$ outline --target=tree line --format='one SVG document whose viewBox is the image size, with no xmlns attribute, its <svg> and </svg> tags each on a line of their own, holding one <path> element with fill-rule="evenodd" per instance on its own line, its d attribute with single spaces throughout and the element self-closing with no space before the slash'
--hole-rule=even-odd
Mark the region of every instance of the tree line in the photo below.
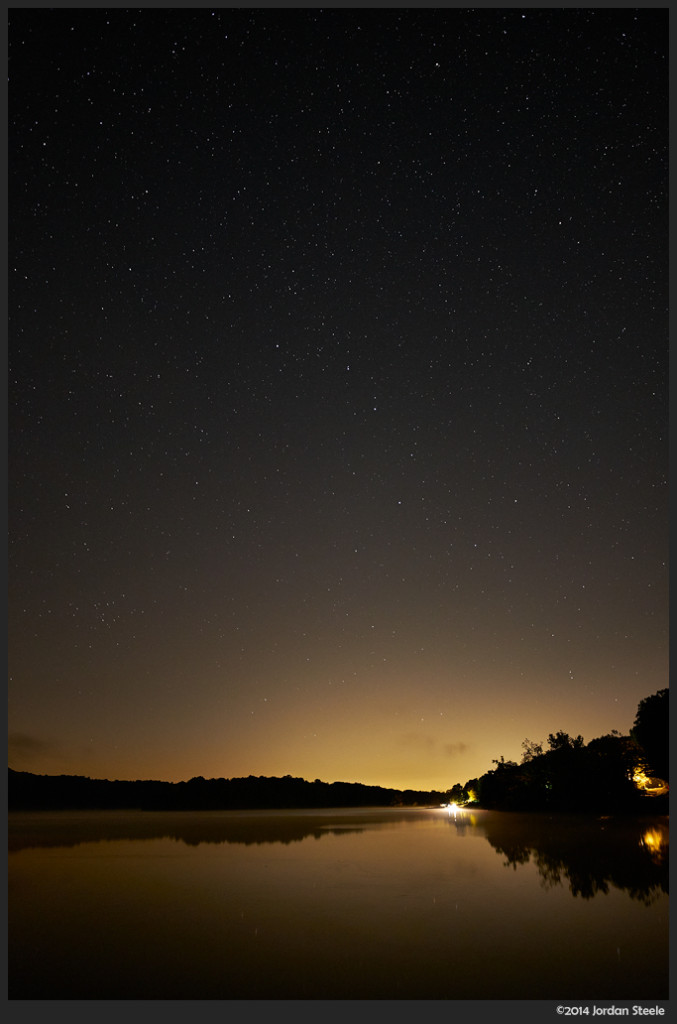
<svg viewBox="0 0 677 1024">
<path fill-rule="evenodd" d="M 14 771 L 9 768 L 8 802 L 10 810 L 105 809 L 174 810 L 280 809 L 291 808 L 390 806 L 427 806 L 444 802 L 447 794 L 437 791 L 399 790 L 357 783 L 310 781 L 290 776 L 205 779 L 201 776 L 177 783 L 149 780 L 103 780 L 80 776 L 50 776 Z"/>
<path fill-rule="evenodd" d="M 639 702 L 633 727 L 628 735 L 622 735 L 615 730 L 586 744 L 582 736 L 571 737 L 564 731 L 549 734 L 547 745 L 527 739 L 522 743 L 522 757 L 520 763 L 500 757 L 491 762 L 496 766 L 480 777 L 456 784 L 449 792 L 449 800 L 461 804 L 473 804 L 489 809 L 536 811 L 611 810 L 636 810 L 667 811 L 669 781 L 669 690 L 665 688 Z"/>
</svg>

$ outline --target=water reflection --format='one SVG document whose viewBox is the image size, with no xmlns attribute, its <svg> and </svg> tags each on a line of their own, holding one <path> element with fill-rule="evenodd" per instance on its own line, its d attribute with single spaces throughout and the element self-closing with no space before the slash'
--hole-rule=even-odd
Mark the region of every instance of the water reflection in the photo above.
<svg viewBox="0 0 677 1024">
<path fill-rule="evenodd" d="M 10 998 L 87 999 L 423 999 L 666 998 L 668 973 L 667 818 L 633 821 L 538 816 L 441 808 L 278 812 L 204 812 L 11 814 L 9 872 Z"/>
<path fill-rule="evenodd" d="M 458 836 L 483 836 L 513 870 L 534 863 L 544 887 L 567 886 L 573 896 L 589 899 L 615 886 L 648 905 L 668 889 L 669 828 L 667 816 L 653 820 L 473 811 L 452 805 L 442 809 L 360 809 L 271 812 L 74 812 L 9 814 L 9 852 L 38 847 L 71 847 L 94 841 L 170 839 L 193 847 L 203 844 L 241 844 L 247 846 L 281 843 L 287 845 L 313 839 L 359 833 L 368 830 L 448 822 Z"/>
<path fill-rule="evenodd" d="M 180 812 L 135 812 L 123 811 L 10 813 L 8 842 L 10 853 L 28 848 L 61 846 L 72 847 L 88 842 L 123 840 L 144 840 L 170 838 L 188 845 L 231 843 L 254 845 L 270 843 L 294 844 L 310 837 L 318 840 L 329 835 L 339 835 L 375 827 L 420 820 L 429 816 L 430 811 L 406 810 L 357 809 L 335 810 L 328 811 Z"/>
<path fill-rule="evenodd" d="M 653 860 L 657 863 L 667 862 L 668 856 L 668 839 L 667 828 L 663 827 L 646 829 L 641 840 L 641 844 L 648 849 Z"/>
<path fill-rule="evenodd" d="M 612 886 L 649 905 L 663 893 L 668 893 L 668 867 L 669 833 L 667 819 L 649 823 L 640 820 L 603 818 L 597 819 L 562 815 L 551 816 L 508 814 L 488 814 L 480 819 L 477 826 L 497 852 L 506 858 L 505 865 L 514 868 L 531 862 L 536 864 L 544 888 L 566 885 L 573 896 L 589 899 L 601 893 L 607 894 Z"/>
</svg>

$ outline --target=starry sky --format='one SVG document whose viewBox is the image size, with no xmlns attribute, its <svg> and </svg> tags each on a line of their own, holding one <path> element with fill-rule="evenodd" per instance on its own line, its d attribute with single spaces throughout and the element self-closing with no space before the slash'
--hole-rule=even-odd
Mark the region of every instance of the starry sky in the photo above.
<svg viewBox="0 0 677 1024">
<path fill-rule="evenodd" d="M 520 759 L 523 739 L 541 742 L 558 729 L 591 738 L 631 728 L 639 700 L 668 684 L 667 8 L 474 9 L 12 9 L 9 33 L 9 733 L 9 764 L 17 770 L 121 779 L 287 775 L 405 788 L 447 788 L 488 771 L 494 758 Z"/>
</svg>

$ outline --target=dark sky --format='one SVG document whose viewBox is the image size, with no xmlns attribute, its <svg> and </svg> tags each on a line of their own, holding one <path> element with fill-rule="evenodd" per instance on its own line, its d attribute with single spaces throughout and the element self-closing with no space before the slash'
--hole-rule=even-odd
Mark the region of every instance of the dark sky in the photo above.
<svg viewBox="0 0 677 1024">
<path fill-rule="evenodd" d="M 9 32 L 10 210 L 10 764 L 17 769 L 112 778 L 283 775 L 419 788 L 446 788 L 489 770 L 493 758 L 520 758 L 522 740 L 542 741 L 559 729 L 591 739 L 615 729 L 628 733 L 640 700 L 668 683 L 667 332 L 667 7 L 644 9 L 13 9 Z"/>
</svg>

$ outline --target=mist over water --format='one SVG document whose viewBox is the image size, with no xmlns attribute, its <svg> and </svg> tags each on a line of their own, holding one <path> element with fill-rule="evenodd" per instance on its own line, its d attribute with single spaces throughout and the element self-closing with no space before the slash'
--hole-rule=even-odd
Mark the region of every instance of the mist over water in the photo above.
<svg viewBox="0 0 677 1024">
<path fill-rule="evenodd" d="M 457 811 L 443 808 L 249 812 L 11 814 L 9 833 L 9 998 L 136 999 L 547 999 L 552 998 L 665 999 L 668 995 L 668 817 L 642 820 Z"/>
</svg>

